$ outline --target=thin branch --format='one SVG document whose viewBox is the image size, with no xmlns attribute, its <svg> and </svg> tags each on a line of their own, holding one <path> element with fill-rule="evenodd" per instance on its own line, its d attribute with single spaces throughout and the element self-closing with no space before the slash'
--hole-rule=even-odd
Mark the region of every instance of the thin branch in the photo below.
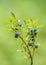
<svg viewBox="0 0 46 65">
<path fill-rule="evenodd" d="M 28 55 L 29 53 L 31 61 L 30 65 L 33 65 L 33 57 L 29 48 L 27 44 L 23 38 L 23 37 L 19 35 L 19 38 L 23 41 L 25 45 L 28 50 Z M 14 28 L 11 29 L 15 32 L 16 32 Z"/>
<path fill-rule="evenodd" d="M 30 55 L 31 63 L 31 65 L 33 65 L 33 57 L 29 48 L 24 39 L 20 36 L 19 37 L 24 43 L 28 50 L 28 54 Z"/>
</svg>

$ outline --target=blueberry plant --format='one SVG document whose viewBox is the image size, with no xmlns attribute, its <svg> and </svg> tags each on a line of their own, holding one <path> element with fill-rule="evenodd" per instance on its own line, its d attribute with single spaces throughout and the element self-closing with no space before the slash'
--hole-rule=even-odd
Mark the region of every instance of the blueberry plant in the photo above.
<svg viewBox="0 0 46 65">
<path fill-rule="evenodd" d="M 18 39 L 19 37 L 22 41 L 22 48 L 24 49 L 23 53 L 25 51 L 27 55 L 27 58 L 31 59 L 30 60 L 30 65 L 33 65 L 33 58 L 35 50 L 39 47 L 39 44 L 36 44 L 36 39 L 38 34 L 39 28 L 40 26 L 36 23 L 38 22 L 31 20 L 33 19 L 25 20 L 17 20 L 15 14 L 12 12 L 11 11 L 12 17 L 10 20 L 10 27 L 11 29 L 14 33 L 14 37 Z"/>
</svg>

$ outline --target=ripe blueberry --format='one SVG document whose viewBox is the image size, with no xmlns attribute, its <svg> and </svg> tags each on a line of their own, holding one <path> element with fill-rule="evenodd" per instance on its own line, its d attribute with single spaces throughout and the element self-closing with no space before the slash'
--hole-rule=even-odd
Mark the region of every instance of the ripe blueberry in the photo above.
<svg viewBox="0 0 46 65">
<path fill-rule="evenodd" d="M 18 32 L 15 33 L 15 38 L 19 38 L 18 37 L 20 33 Z"/>
<path fill-rule="evenodd" d="M 34 29 L 34 32 L 38 31 L 36 30 L 38 29 Z"/>
<path fill-rule="evenodd" d="M 17 26 L 15 29 L 16 30 L 18 30 Z"/>
<path fill-rule="evenodd" d="M 34 35 L 32 35 L 31 38 L 34 38 Z"/>
<path fill-rule="evenodd" d="M 22 26 L 22 22 L 20 22 L 19 24 L 20 28 Z"/>
<path fill-rule="evenodd" d="M 28 45 L 31 46 L 32 46 L 32 43 L 29 42 Z"/>
<path fill-rule="evenodd" d="M 31 35 L 33 35 L 33 30 L 30 30 Z"/>
<path fill-rule="evenodd" d="M 33 33 L 36 35 L 37 35 L 37 32 Z"/>
<path fill-rule="evenodd" d="M 37 29 L 34 29 L 34 35 L 37 35 Z"/>
<path fill-rule="evenodd" d="M 32 41 L 35 41 L 35 38 L 32 38 Z"/>
<path fill-rule="evenodd" d="M 35 44 L 35 48 L 38 48 L 38 44 Z"/>
<path fill-rule="evenodd" d="M 33 31 L 34 30 L 30 30 L 31 34 Z"/>
</svg>

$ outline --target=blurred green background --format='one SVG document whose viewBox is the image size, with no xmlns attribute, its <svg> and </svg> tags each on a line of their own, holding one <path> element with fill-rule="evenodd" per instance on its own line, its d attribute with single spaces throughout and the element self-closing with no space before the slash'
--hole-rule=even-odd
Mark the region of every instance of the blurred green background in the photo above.
<svg viewBox="0 0 46 65">
<path fill-rule="evenodd" d="M 20 43 L 21 40 L 20 39 L 16 39 L 14 38 L 14 34 L 8 30 L 7 25 L 9 21 L 11 16 L 10 12 L 13 11 L 16 15 L 17 19 L 28 19 L 32 18 L 34 21 L 34 19 L 38 19 L 38 23 L 43 24 L 45 25 L 41 28 L 40 27 L 41 32 L 40 30 L 38 38 L 37 41 L 37 43 L 41 44 L 40 45 L 39 49 L 36 50 L 34 58 L 34 65 L 46 65 L 46 0 L 0 0 L 0 65 L 30 65 L 30 61 L 25 59 L 23 53 L 17 52 L 17 49 L 20 49 L 21 44 Z"/>
</svg>

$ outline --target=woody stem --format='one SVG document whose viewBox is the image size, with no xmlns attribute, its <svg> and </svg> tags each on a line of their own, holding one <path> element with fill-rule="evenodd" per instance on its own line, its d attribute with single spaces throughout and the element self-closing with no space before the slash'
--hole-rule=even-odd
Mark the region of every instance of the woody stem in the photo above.
<svg viewBox="0 0 46 65">
<path fill-rule="evenodd" d="M 19 38 L 23 41 L 25 45 L 28 50 L 28 55 L 29 53 L 31 61 L 30 65 L 33 65 L 33 57 L 29 48 L 29 47 L 25 41 L 20 35 Z"/>
</svg>

